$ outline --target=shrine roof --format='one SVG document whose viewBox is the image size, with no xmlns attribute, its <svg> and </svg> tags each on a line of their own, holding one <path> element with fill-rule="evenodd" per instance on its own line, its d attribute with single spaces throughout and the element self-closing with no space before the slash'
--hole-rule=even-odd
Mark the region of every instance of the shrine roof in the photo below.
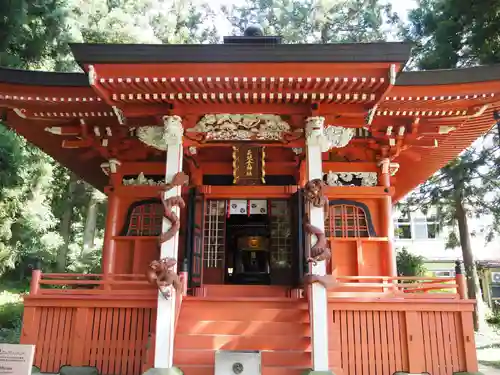
<svg viewBox="0 0 500 375">
<path fill-rule="evenodd" d="M 35 71 L 24 70 L 4 68 L 0 67 L 0 83 L 9 84 L 14 84 L 36 86 L 60 86 L 64 87 L 79 86 L 89 86 L 89 82 L 86 74 L 82 73 L 67 73 L 57 72 Z"/>
<path fill-rule="evenodd" d="M 394 64 L 396 73 L 408 58 L 410 46 L 404 43 L 374 43 L 368 44 L 325 45 L 99 45 L 81 44 L 71 45 L 75 56 L 84 69 L 94 64 L 96 78 L 91 86 L 88 73 L 60 73 L 16 70 L 0 68 L 0 114 L 9 126 L 98 188 L 105 186 L 107 178 L 98 167 L 110 157 L 109 149 L 134 151 L 145 147 L 137 139 L 125 144 L 119 137 L 129 137 L 131 128 L 161 124 L 161 116 L 171 104 L 179 114 L 187 117 L 186 126 L 191 127 L 206 113 L 270 113 L 304 118 L 311 115 L 310 101 L 318 102 L 328 125 L 370 128 L 371 138 L 359 141 L 353 147 L 360 149 L 380 148 L 399 149 L 393 160 L 402 166 L 394 178 L 397 201 L 455 157 L 494 125 L 493 112 L 500 109 L 500 65 L 434 71 L 400 72 L 393 81 L 391 74 Z M 371 124 L 364 123 L 369 110 L 373 120 Z M 121 115 L 129 121 L 126 125 L 121 122 Z M 195 70 L 192 63 L 204 63 Z"/>
<path fill-rule="evenodd" d="M 470 83 L 475 83 L 500 80 L 500 64 L 491 65 L 474 67 L 449 69 L 442 69 L 423 71 L 416 71 L 402 72 L 397 79 L 396 85 L 401 86 L 418 86 L 441 85 L 454 85 Z"/>
<path fill-rule="evenodd" d="M 500 64 L 466 68 L 447 69 L 443 69 L 424 71 L 404 71 L 399 73 L 395 82 L 395 86 L 434 86 L 446 85 L 451 86 L 470 83 L 478 83 L 496 81 L 500 80 Z M 74 73 L 39 71 L 35 71 L 15 69 L 0 67 L 0 84 L 24 85 L 28 86 L 75 87 L 90 87 L 89 81 L 87 73 L 80 72 Z M 115 62 L 119 62 L 123 63 L 128 62 L 146 63 L 149 61 L 134 60 L 134 57 L 129 61 L 122 60 L 120 56 Z M 82 59 L 77 60 L 82 63 L 99 62 L 103 62 L 98 58 L 90 60 Z M 305 61 L 316 62 L 322 62 L 329 61 L 319 58 L 316 60 L 312 59 Z M 82 44 L 73 46 L 83 46 L 100 47 L 105 45 L 94 45 Z M 360 62 L 369 60 L 357 59 L 354 56 L 352 62 Z M 340 57 L 338 60 L 329 60 L 331 62 L 342 61 Z M 111 57 L 106 63 L 113 62 Z M 173 58 L 171 62 L 180 62 Z M 376 62 L 382 62 L 382 59 L 377 59 Z M 299 62 L 297 59 L 289 62 Z M 395 61 L 388 58 L 387 61 Z M 209 60 L 200 62 L 211 62 Z M 150 61 L 153 62 L 162 62 L 160 61 Z M 402 63 L 407 60 L 401 60 Z"/>
<path fill-rule="evenodd" d="M 405 63 L 409 58 L 411 47 L 410 43 L 394 42 L 385 42 L 381 43 L 331 44 L 214 44 L 156 45 L 134 44 L 71 44 L 71 49 L 76 60 L 81 64 L 145 63 L 230 63 L 287 62 L 299 63 L 316 62 L 394 62 Z"/>
</svg>

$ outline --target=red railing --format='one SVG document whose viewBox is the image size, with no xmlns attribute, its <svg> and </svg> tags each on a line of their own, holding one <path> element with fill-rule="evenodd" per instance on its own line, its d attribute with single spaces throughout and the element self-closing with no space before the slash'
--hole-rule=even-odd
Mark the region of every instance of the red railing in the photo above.
<svg viewBox="0 0 500 375">
<path fill-rule="evenodd" d="M 135 375 L 144 371 L 151 367 L 154 361 L 154 348 L 158 291 L 147 282 L 144 275 L 57 274 L 47 274 L 34 270 L 29 294 L 25 298 L 25 304 L 21 343 L 36 345 L 35 364 L 45 372 L 56 373 L 62 365 L 81 366 L 96 366 L 103 375 L 121 374 L 126 375 Z M 175 318 L 177 323 L 182 303 L 183 293 L 176 293 Z M 187 274 L 181 271 L 180 276 L 186 291 Z"/>
<path fill-rule="evenodd" d="M 87 295 L 108 295 L 112 290 L 112 294 L 124 294 L 128 295 L 146 290 L 154 291 L 154 287 L 147 283 L 145 275 L 137 274 L 110 274 L 106 275 L 100 274 L 53 273 L 43 273 L 39 270 L 33 270 L 30 288 L 30 295 L 47 295 L 64 294 Z"/>
<path fill-rule="evenodd" d="M 329 289 L 329 298 L 341 297 L 362 296 L 366 297 L 371 296 L 377 297 L 422 298 L 466 299 L 465 284 L 462 275 L 458 275 L 454 278 L 416 277 L 395 277 L 373 276 L 345 276 L 335 277 L 331 276 L 332 280 L 331 286 Z"/>
</svg>

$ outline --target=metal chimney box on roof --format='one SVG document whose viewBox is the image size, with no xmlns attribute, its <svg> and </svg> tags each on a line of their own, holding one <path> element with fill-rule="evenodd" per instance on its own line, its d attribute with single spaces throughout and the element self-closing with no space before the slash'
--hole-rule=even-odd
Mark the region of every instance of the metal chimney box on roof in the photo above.
<svg viewBox="0 0 500 375">
<path fill-rule="evenodd" d="M 215 375 L 261 375 L 261 353 L 258 351 L 233 351 L 219 350 L 215 352 Z"/>
<path fill-rule="evenodd" d="M 282 40 L 281 36 L 265 36 L 262 29 L 258 26 L 254 25 L 255 26 L 248 26 L 245 30 L 243 36 L 227 36 L 223 38 L 224 44 L 261 44 L 267 45 L 281 44 Z"/>
<path fill-rule="evenodd" d="M 224 44 L 243 44 L 274 45 L 282 43 L 282 36 L 225 36 L 223 38 Z"/>
</svg>

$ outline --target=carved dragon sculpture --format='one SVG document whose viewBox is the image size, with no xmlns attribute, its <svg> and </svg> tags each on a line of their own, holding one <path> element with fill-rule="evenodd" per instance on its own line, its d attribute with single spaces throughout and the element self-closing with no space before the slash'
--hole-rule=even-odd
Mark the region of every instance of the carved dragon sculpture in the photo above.
<svg viewBox="0 0 500 375">
<path fill-rule="evenodd" d="M 157 287 L 161 294 L 168 300 L 171 295 L 171 291 L 169 287 L 173 287 L 177 293 L 182 293 L 182 283 L 179 276 L 173 269 L 177 262 L 174 258 L 164 258 L 159 260 L 155 260 L 150 263 L 149 268 L 146 272 L 146 278 L 149 283 Z"/>
<path fill-rule="evenodd" d="M 305 200 L 314 206 L 319 208 L 324 207 L 328 204 L 328 199 L 323 195 L 324 182 L 320 179 L 314 179 L 309 181 L 304 188 L 304 196 Z"/>
<path fill-rule="evenodd" d="M 185 202 L 181 196 L 176 196 L 165 199 L 164 196 L 166 192 L 177 186 L 181 186 L 187 184 L 189 180 L 188 176 L 182 172 L 178 172 L 180 173 L 175 174 L 171 182 L 165 185 L 161 193 L 161 198 L 164 208 L 164 217 L 171 222 L 171 227 L 165 232 L 160 235 L 159 241 L 160 245 L 168 241 L 176 235 L 180 228 L 180 221 L 178 216 L 172 210 L 173 207 L 177 206 L 181 208 L 185 208 Z"/>
<path fill-rule="evenodd" d="M 332 275 L 323 275 L 321 276 L 319 275 L 305 274 L 303 280 L 304 289 L 303 287 L 304 296 L 307 300 L 309 297 L 309 290 L 308 286 L 317 283 L 322 285 L 327 291 L 336 288 L 337 284 L 336 278 Z"/>
<path fill-rule="evenodd" d="M 303 281 L 305 286 L 306 285 L 312 284 L 314 283 L 318 283 L 322 285 L 326 289 L 333 289 L 337 284 L 336 278 L 334 276 L 330 275 L 322 275 L 324 276 L 307 274 L 306 276 L 305 274 Z"/>
<path fill-rule="evenodd" d="M 159 260 L 155 260 L 150 263 L 149 268 L 146 272 L 146 278 L 149 283 L 156 286 L 165 299 L 169 299 L 171 295 L 171 291 L 169 287 L 173 287 L 178 292 L 182 292 L 182 284 L 180 278 L 174 270 L 177 260 L 168 257 Z M 171 224 L 170 228 L 159 236 L 159 244 L 160 246 L 174 237 L 178 232 L 180 228 L 180 221 L 178 216 L 172 209 L 176 206 L 181 208 L 185 208 L 185 202 L 181 196 L 175 196 L 165 199 L 165 193 L 175 187 L 184 185 L 188 183 L 189 177 L 182 172 L 175 174 L 170 183 L 165 184 L 161 192 L 161 199 L 164 209 L 164 216 Z"/>
<path fill-rule="evenodd" d="M 327 261 L 331 259 L 331 252 L 330 247 L 326 238 L 324 231 L 310 224 L 308 216 L 304 216 L 304 221 L 305 231 L 310 235 L 316 235 L 317 241 L 314 246 L 311 247 L 310 252 L 310 256 L 307 260 L 307 262 L 316 264 L 321 261 Z"/>
<path fill-rule="evenodd" d="M 317 240 L 316 244 L 310 249 L 310 256 L 307 260 L 307 262 L 317 264 L 317 262 L 330 260 L 331 256 L 331 252 L 324 231 L 310 224 L 309 217 L 305 215 L 304 222 L 305 230 L 307 234 L 316 236 Z M 324 182 L 320 179 L 313 179 L 307 183 L 304 189 L 304 194 L 305 200 L 315 207 L 322 208 L 328 205 L 328 199 L 323 195 Z"/>
</svg>

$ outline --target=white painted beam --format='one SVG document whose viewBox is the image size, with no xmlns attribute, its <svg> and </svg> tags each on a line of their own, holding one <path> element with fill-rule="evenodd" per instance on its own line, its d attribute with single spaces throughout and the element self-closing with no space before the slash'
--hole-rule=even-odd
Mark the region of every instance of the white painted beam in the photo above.
<svg viewBox="0 0 500 375">
<path fill-rule="evenodd" d="M 327 290 L 320 283 L 314 283 L 310 286 L 309 297 L 309 305 L 311 321 L 312 351 L 313 371 L 329 371 L 328 346 L 328 321 Z M 323 123 L 324 119 L 320 118 L 310 118 L 307 124 L 306 161 L 306 175 L 308 181 L 315 179 L 322 179 L 322 147 Z M 310 205 L 307 209 L 311 225 L 324 230 L 324 209 Z M 326 265 L 324 261 L 310 266 L 311 273 L 315 275 L 326 275 Z M 315 244 L 311 242 L 311 247 Z"/>
<path fill-rule="evenodd" d="M 168 300 L 158 291 L 157 319 L 156 324 L 155 347 L 154 368 L 170 368 L 173 366 L 175 311 L 176 292 L 172 287 L 171 295 Z M 171 182 L 176 173 L 182 172 L 183 154 L 182 136 L 183 132 L 181 120 L 178 116 L 164 116 L 165 128 L 165 139 L 167 143 L 165 179 L 166 183 Z M 161 258 L 167 257 L 177 259 L 179 244 L 179 235 L 178 233 L 172 238 L 161 245 Z M 181 187 L 177 186 L 166 192 L 164 198 L 167 198 L 181 195 Z M 171 225 L 169 221 L 164 218 L 162 229 L 163 232 L 167 231 Z M 173 210 L 180 218 L 180 209 L 174 206 Z"/>
</svg>

